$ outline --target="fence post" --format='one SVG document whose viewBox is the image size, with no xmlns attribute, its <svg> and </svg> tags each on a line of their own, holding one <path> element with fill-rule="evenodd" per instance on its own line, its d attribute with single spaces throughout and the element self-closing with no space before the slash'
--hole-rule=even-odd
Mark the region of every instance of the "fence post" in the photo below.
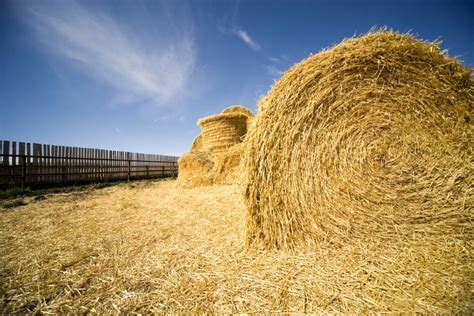
<svg viewBox="0 0 474 316">
<path fill-rule="evenodd" d="M 162 178 L 164 178 L 165 174 L 165 167 L 166 166 L 162 165 Z"/>
<path fill-rule="evenodd" d="M 131 162 L 132 161 L 128 160 L 128 174 L 127 181 L 130 181 L 131 171 Z"/>
<path fill-rule="evenodd" d="M 24 189 L 26 185 L 26 157 L 27 156 L 23 155 L 19 158 L 21 158 L 22 172 L 21 185 L 22 189 Z"/>
</svg>

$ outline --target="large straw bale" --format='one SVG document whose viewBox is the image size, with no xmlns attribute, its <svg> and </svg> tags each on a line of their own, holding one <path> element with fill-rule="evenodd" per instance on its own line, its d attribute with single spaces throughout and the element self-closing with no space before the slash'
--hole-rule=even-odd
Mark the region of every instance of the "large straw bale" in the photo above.
<svg viewBox="0 0 474 316">
<path fill-rule="evenodd" d="M 193 142 L 189 153 L 182 156 L 178 161 L 179 171 L 178 182 L 186 187 L 205 186 L 216 184 L 229 184 L 236 183 L 237 179 L 237 170 L 243 154 L 243 148 L 241 144 L 247 132 L 247 127 L 254 114 L 248 109 L 239 105 L 234 105 L 225 109 L 222 113 L 206 117 L 198 121 L 198 124 L 201 128 L 201 134 L 197 136 Z"/>
<path fill-rule="evenodd" d="M 204 147 L 214 154 L 222 153 L 231 147 L 242 142 L 243 138 L 247 131 L 247 123 L 248 115 L 236 112 L 238 113 L 234 113 L 218 114 L 206 117 L 198 121 L 198 123 L 202 130 L 202 135 L 203 147 Z"/>
<path fill-rule="evenodd" d="M 247 115 L 247 130 L 249 129 L 254 116 L 253 112 L 249 109 L 243 106 L 239 105 L 236 105 L 228 107 L 222 111 L 223 114 L 230 113 L 241 113 Z"/>
<path fill-rule="evenodd" d="M 470 72 L 459 61 L 440 50 L 439 44 L 418 40 L 414 36 L 390 31 L 375 31 L 366 35 L 345 40 L 341 43 L 308 58 L 290 68 L 260 102 L 255 124 L 247 135 L 244 162 L 244 196 L 247 208 L 247 244 L 267 248 L 287 248 L 292 249 L 313 248 L 322 242 L 332 241 L 337 246 L 357 240 L 381 241 L 402 251 L 403 247 L 411 247 L 410 240 L 416 240 L 428 250 L 456 245 L 472 250 L 474 197 L 473 124 L 474 85 Z M 466 268 L 466 256 L 453 261 Z M 445 262 L 443 258 L 431 259 Z"/>
</svg>

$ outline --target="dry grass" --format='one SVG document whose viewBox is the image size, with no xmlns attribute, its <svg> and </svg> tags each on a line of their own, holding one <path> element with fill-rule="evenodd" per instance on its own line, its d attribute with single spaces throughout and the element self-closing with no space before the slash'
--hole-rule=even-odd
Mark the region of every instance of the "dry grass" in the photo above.
<svg viewBox="0 0 474 316">
<path fill-rule="evenodd" d="M 461 275 L 448 265 L 439 267 L 441 275 L 452 275 L 458 279 L 459 287 L 454 289 L 442 283 L 433 271 L 420 269 L 418 263 L 430 261 L 433 256 L 449 255 L 451 262 L 463 261 L 466 250 L 463 245 L 450 238 L 439 237 L 446 244 L 452 243 L 452 253 L 446 254 L 444 248 L 417 252 L 401 252 L 382 242 L 378 244 L 334 246 L 329 243 L 312 253 L 264 252 L 244 249 L 245 212 L 236 186 L 219 186 L 183 189 L 172 181 L 140 182 L 89 191 L 47 195 L 45 199 L 20 207 L 0 211 L 0 291 L 3 313 L 22 312 L 60 313 L 73 312 L 113 313 L 148 312 L 271 312 L 283 311 L 314 312 L 420 311 L 441 312 L 472 311 L 472 274 Z M 391 278 L 394 270 L 405 271 L 402 278 Z"/>
</svg>

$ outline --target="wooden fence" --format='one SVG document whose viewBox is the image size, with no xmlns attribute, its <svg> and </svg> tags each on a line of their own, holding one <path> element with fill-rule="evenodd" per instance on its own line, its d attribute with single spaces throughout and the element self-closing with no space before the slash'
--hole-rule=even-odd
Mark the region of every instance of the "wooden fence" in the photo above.
<svg viewBox="0 0 474 316">
<path fill-rule="evenodd" d="M 4 141 L 0 140 L 0 187 L 5 188 L 16 186 L 30 186 L 58 184 L 69 184 L 91 182 L 152 178 L 175 177 L 178 172 L 177 161 L 178 157 L 97 149 L 72 147 L 20 142 Z"/>
</svg>

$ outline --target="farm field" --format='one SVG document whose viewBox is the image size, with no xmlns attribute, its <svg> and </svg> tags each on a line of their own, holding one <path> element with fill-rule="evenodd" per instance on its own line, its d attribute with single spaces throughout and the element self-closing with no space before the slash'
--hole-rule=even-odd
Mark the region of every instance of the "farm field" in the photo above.
<svg viewBox="0 0 474 316">
<path fill-rule="evenodd" d="M 466 275 L 454 274 L 453 285 L 441 284 L 433 274 L 425 274 L 421 266 L 433 254 L 406 251 L 402 253 L 388 244 L 346 245 L 329 244 L 317 252 L 296 253 L 250 250 L 244 247 L 245 213 L 237 186 L 218 186 L 184 189 L 178 186 L 175 180 L 126 182 L 105 188 L 49 194 L 40 199 L 31 199 L 27 205 L 0 209 L 0 307 L 2 313 L 23 312 L 61 313 L 70 312 L 115 313 L 150 312 L 223 312 L 230 313 L 295 311 L 308 312 L 419 311 L 446 312 L 469 310 L 470 278 Z M 403 267 L 409 273 L 403 278 L 392 279 L 384 275 L 397 268 L 397 262 L 411 263 L 414 269 Z M 451 257 L 456 260 L 465 255 L 465 250 L 453 244 Z M 437 267 L 442 274 L 452 273 L 448 264 L 444 263 Z"/>
<path fill-rule="evenodd" d="M 474 47 L 472 43 L 474 1 L 289 1 L 189 1 L 90 1 L 68 0 L 28 1 L 0 1 L 1 56 L 3 75 L 0 80 L 0 162 L 0 315 L 143 315 L 374 315 L 474 315 Z"/>
</svg>

